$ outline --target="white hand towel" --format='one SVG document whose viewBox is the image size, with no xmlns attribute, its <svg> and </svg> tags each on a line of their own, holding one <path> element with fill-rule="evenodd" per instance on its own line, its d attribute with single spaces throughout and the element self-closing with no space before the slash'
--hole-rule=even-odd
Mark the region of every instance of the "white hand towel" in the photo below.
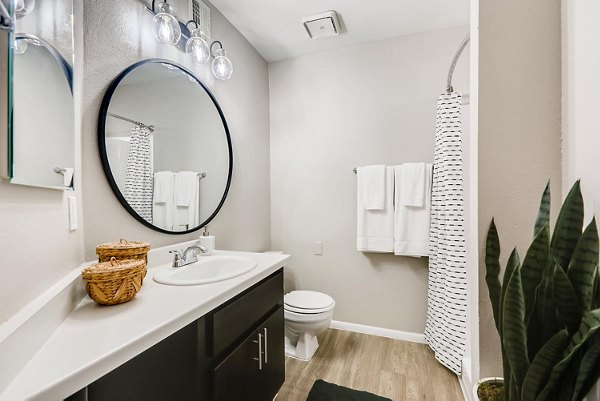
<svg viewBox="0 0 600 401">
<path fill-rule="evenodd" d="M 362 189 L 360 185 L 357 185 L 357 250 L 365 252 L 391 253 L 394 249 L 394 217 L 393 200 L 394 172 L 392 167 L 386 167 L 385 172 L 384 181 L 385 185 L 382 191 L 384 199 L 384 204 L 382 210 L 368 210 L 362 196 Z"/>
<path fill-rule="evenodd" d="M 170 231 L 173 230 L 174 197 L 174 183 L 175 173 L 168 171 L 158 172 L 154 174 L 154 195 L 152 219 L 152 223 L 156 226 Z"/>
<path fill-rule="evenodd" d="M 163 171 L 154 173 L 154 193 L 153 200 L 155 204 L 166 203 L 169 198 L 173 196 L 173 189 L 174 173 L 170 171 Z"/>
<path fill-rule="evenodd" d="M 73 183 L 74 172 L 74 168 L 64 168 L 63 177 L 63 183 L 65 187 L 72 187 Z"/>
<path fill-rule="evenodd" d="M 428 256 L 429 252 L 430 216 L 431 211 L 432 164 L 425 164 L 425 197 L 423 206 L 406 206 L 401 204 L 400 198 L 401 196 L 400 191 L 404 186 L 404 170 L 403 166 L 394 166 L 395 184 L 395 191 L 394 198 L 395 202 L 394 223 L 394 255 L 412 256 L 415 257 Z"/>
<path fill-rule="evenodd" d="M 426 163 L 403 163 L 401 169 L 402 177 L 399 181 L 401 187 L 396 190 L 399 191 L 399 205 L 408 206 L 423 207 L 426 195 Z"/>
<path fill-rule="evenodd" d="M 362 200 L 363 207 L 368 210 L 383 210 L 385 205 L 385 188 L 386 184 L 385 180 L 386 172 L 386 167 L 383 165 L 371 165 L 373 166 L 357 167 L 357 182 L 359 194 Z"/>
<path fill-rule="evenodd" d="M 183 171 L 175 174 L 175 205 L 179 207 L 190 207 L 191 203 L 193 203 L 196 192 L 196 188 L 198 180 L 198 176 L 196 172 L 188 171 Z"/>
<path fill-rule="evenodd" d="M 186 171 L 175 174 L 175 202 L 173 224 L 173 230 L 180 231 L 191 229 L 197 226 L 198 206 L 199 208 L 198 198 L 199 194 L 198 183 L 198 173 Z"/>
</svg>

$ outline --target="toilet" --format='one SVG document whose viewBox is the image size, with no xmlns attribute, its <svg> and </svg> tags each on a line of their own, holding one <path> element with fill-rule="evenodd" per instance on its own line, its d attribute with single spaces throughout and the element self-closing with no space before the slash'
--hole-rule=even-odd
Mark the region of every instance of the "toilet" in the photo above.
<svg viewBox="0 0 600 401">
<path fill-rule="evenodd" d="M 292 291 L 284 296 L 285 341 L 285 349 L 286 355 L 295 358 L 306 361 L 310 360 L 319 346 L 317 336 L 330 326 L 335 305 L 334 299 L 328 295 L 319 292 L 311 291 Z"/>
</svg>

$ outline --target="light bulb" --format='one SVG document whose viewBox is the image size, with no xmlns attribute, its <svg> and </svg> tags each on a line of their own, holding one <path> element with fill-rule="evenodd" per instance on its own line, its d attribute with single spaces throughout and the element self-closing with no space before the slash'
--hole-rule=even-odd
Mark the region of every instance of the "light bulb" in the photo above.
<svg viewBox="0 0 600 401">
<path fill-rule="evenodd" d="M 216 52 L 216 56 L 213 61 L 211 67 L 214 77 L 221 80 L 226 80 L 230 78 L 232 74 L 233 70 L 233 66 L 230 60 L 226 57 L 226 53 L 224 49 L 218 49 Z"/>
<path fill-rule="evenodd" d="M 15 16 L 20 17 L 27 15 L 34 9 L 35 4 L 35 0 L 15 0 L 14 7 Z"/>
<path fill-rule="evenodd" d="M 204 35 L 200 29 L 196 28 L 191 31 L 191 35 L 187 42 L 185 48 L 186 52 L 190 54 L 193 62 L 197 64 L 206 64 L 210 57 L 210 52 L 208 42 L 204 39 Z"/>
<path fill-rule="evenodd" d="M 158 34 L 158 38 L 160 42 L 165 43 L 170 43 L 173 41 L 174 37 L 175 36 L 172 28 L 169 23 L 168 19 L 164 18 L 161 18 L 159 22 Z"/>
<path fill-rule="evenodd" d="M 153 32 L 156 38 L 160 43 L 167 44 L 177 44 L 181 37 L 181 32 L 178 20 L 173 15 L 173 9 L 167 2 L 159 3 L 158 10 L 153 20 Z"/>
</svg>

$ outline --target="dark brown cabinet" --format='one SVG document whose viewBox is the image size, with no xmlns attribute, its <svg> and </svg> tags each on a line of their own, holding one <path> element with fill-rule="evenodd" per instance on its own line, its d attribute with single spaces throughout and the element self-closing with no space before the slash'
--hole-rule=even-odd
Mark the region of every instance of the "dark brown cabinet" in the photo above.
<svg viewBox="0 0 600 401">
<path fill-rule="evenodd" d="M 214 394 L 213 401 L 269 401 L 274 398 L 285 379 L 283 316 L 283 307 L 280 307 L 269 317 L 216 367 L 213 372 Z"/>
<path fill-rule="evenodd" d="M 107 374 L 66 400 L 106 401 L 171 400 L 186 401 L 272 401 L 285 379 L 283 292 L 283 271 L 281 269 L 252 287 Z"/>
</svg>

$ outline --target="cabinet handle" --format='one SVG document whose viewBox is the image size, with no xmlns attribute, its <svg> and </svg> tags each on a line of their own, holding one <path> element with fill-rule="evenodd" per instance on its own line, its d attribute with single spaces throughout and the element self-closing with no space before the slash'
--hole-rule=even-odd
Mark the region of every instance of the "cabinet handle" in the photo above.
<svg viewBox="0 0 600 401">
<path fill-rule="evenodd" d="M 258 358 L 252 358 L 257 361 L 258 361 L 259 365 L 259 370 L 262 370 L 262 356 L 263 352 L 262 347 L 262 334 L 259 333 L 258 336 L 258 341 L 255 340 L 252 342 L 257 343 L 258 343 L 259 352 L 258 354 Z"/>
<path fill-rule="evenodd" d="M 268 332 L 267 328 L 264 328 L 264 363 L 267 364 L 268 362 Z"/>
</svg>

